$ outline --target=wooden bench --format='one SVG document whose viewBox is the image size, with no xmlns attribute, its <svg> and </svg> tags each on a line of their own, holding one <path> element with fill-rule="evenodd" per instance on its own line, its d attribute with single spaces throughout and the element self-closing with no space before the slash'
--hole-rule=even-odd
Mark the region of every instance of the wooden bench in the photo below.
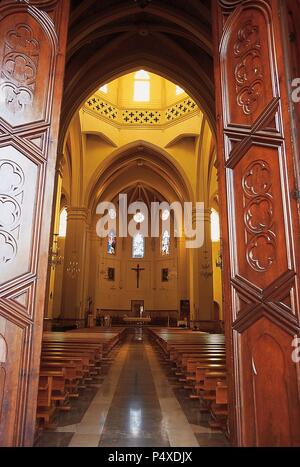
<svg viewBox="0 0 300 467">
<path fill-rule="evenodd" d="M 123 339 L 126 334 L 126 329 L 122 327 L 111 330 L 101 329 L 85 329 L 63 332 L 44 332 L 42 343 L 38 398 L 37 405 L 37 422 L 38 430 L 52 426 L 54 416 L 57 410 L 71 410 L 71 399 L 80 397 L 79 389 L 84 389 L 91 383 L 99 378 L 102 364 L 108 360 L 108 356 L 112 349 Z"/>
<path fill-rule="evenodd" d="M 198 332 L 184 330 L 149 328 L 149 334 L 151 339 L 156 345 L 165 363 L 169 365 L 180 386 L 184 389 L 189 391 L 189 398 L 199 400 L 199 410 L 204 410 L 210 412 L 210 426 L 216 428 L 226 430 L 227 425 L 228 409 L 226 374 L 226 358 L 225 337 L 221 334 L 209 334 Z"/>
</svg>

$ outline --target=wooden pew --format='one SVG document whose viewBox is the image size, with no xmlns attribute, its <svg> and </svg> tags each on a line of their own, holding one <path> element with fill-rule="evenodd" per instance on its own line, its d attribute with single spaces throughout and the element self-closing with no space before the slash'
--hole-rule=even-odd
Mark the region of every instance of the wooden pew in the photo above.
<svg viewBox="0 0 300 467">
<path fill-rule="evenodd" d="M 111 330 L 101 329 L 81 329 L 74 332 L 70 331 L 66 332 L 44 332 L 42 344 L 38 399 L 37 406 L 37 423 L 38 429 L 45 428 L 52 426 L 53 418 L 57 410 L 71 410 L 71 399 L 79 397 L 79 389 L 85 389 L 90 382 L 99 378 L 101 370 L 101 366 L 111 351 L 126 335 L 126 329 L 122 327 Z"/>
<path fill-rule="evenodd" d="M 227 401 L 226 365 L 226 352 L 224 335 L 220 334 L 209 334 L 198 332 L 174 329 L 167 329 L 149 328 L 149 336 L 156 345 L 164 359 L 169 365 L 177 378 L 179 383 L 182 384 L 184 389 L 189 390 L 189 395 L 190 399 L 198 399 L 200 404 L 198 409 L 207 411 L 211 413 L 210 424 L 212 427 L 226 429 L 228 412 Z"/>
<path fill-rule="evenodd" d="M 39 378 L 38 396 L 37 403 L 37 422 L 38 428 L 43 428 L 49 425 L 51 421 L 55 411 L 55 407 L 53 403 L 51 398 L 52 392 L 52 385 L 53 379 L 51 375 L 45 374 L 41 374 Z"/>
</svg>

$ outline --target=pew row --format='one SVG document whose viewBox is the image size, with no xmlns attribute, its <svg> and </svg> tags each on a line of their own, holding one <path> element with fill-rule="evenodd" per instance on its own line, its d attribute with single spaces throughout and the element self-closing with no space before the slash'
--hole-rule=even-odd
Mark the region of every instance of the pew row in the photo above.
<svg viewBox="0 0 300 467">
<path fill-rule="evenodd" d="M 159 351 L 164 364 L 168 366 L 173 374 L 178 386 L 188 392 L 188 397 L 192 400 L 199 400 L 199 411 L 206 411 L 210 413 L 210 418 L 209 422 L 211 427 L 217 429 L 222 429 L 227 435 L 228 403 L 228 395 L 226 365 L 226 356 L 225 339 L 223 334 L 209 334 L 198 331 L 168 328 L 148 328 L 149 335 Z"/>
<path fill-rule="evenodd" d="M 104 365 L 110 364 L 112 350 L 122 341 L 126 334 L 126 328 L 122 327 L 109 330 L 98 328 L 92 328 L 63 332 L 44 332 L 42 341 L 38 396 L 37 405 L 37 436 L 43 429 L 52 427 L 56 412 L 72 410 L 72 399 L 80 397 L 80 391 L 99 380 Z"/>
</svg>

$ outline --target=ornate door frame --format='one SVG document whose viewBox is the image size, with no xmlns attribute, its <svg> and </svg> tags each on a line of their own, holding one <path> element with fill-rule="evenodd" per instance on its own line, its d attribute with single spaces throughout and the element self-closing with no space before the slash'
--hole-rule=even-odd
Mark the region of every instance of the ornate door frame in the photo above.
<svg viewBox="0 0 300 467">
<path fill-rule="evenodd" d="M 299 220 L 297 212 L 297 202 L 293 195 L 297 188 L 294 169 L 294 156 L 291 144 L 291 124 L 288 105 L 288 91 L 283 58 L 283 42 L 279 0 L 214 0 L 213 6 L 217 124 L 218 128 L 218 151 L 224 269 L 224 303 L 228 356 L 230 407 L 230 430 L 233 441 L 240 446 L 287 445 L 300 445 L 299 363 L 292 361 L 293 340 L 299 333 Z"/>
<path fill-rule="evenodd" d="M 0 413 L 0 446 L 29 446 L 33 444 L 36 412 L 46 280 L 56 161 L 56 153 L 62 92 L 69 7 L 69 0 L 31 0 L 30 2 L 2 1 L 0 7 L 0 198 L 3 216 L 0 222 Z"/>
<path fill-rule="evenodd" d="M 233 440 L 239 445 L 300 445 L 299 408 L 299 365 L 291 360 L 293 336 L 299 335 L 299 221 L 293 191 L 297 190 L 294 173 L 290 118 L 288 110 L 288 88 L 283 59 L 281 22 L 278 14 L 281 0 L 213 0 L 215 51 L 215 66 L 221 211 L 224 265 L 224 291 L 228 356 L 230 403 L 230 427 Z M 28 2 L 5 1 L 0 4 L 0 87 L 4 98 L 0 111 L 0 201 L 8 213 L 0 228 L 1 251 L 0 262 L 6 266 L 0 270 L 0 402 L 0 446 L 30 446 L 33 441 L 49 240 L 55 174 L 56 154 L 69 7 L 68 0 L 32 0 Z M 280 400 L 281 406 L 273 402 Z"/>
</svg>

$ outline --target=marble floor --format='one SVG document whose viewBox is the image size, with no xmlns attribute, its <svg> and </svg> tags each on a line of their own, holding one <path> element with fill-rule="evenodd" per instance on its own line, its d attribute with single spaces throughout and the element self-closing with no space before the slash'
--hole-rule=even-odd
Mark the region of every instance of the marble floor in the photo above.
<svg viewBox="0 0 300 467">
<path fill-rule="evenodd" d="M 56 429 L 44 431 L 37 441 L 36 446 L 41 447 L 67 446 L 72 447 L 170 447 L 229 446 L 223 433 L 210 429 L 207 414 L 199 411 L 199 401 L 191 401 L 185 391 L 179 388 L 170 371 L 160 360 L 160 356 L 144 336 L 144 341 L 135 341 L 131 334 L 119 348 L 114 350 L 113 361 L 109 368 L 104 368 L 101 380 L 89 388 L 85 389 L 77 400 L 73 402 L 71 411 L 59 414 L 55 421 Z"/>
</svg>

